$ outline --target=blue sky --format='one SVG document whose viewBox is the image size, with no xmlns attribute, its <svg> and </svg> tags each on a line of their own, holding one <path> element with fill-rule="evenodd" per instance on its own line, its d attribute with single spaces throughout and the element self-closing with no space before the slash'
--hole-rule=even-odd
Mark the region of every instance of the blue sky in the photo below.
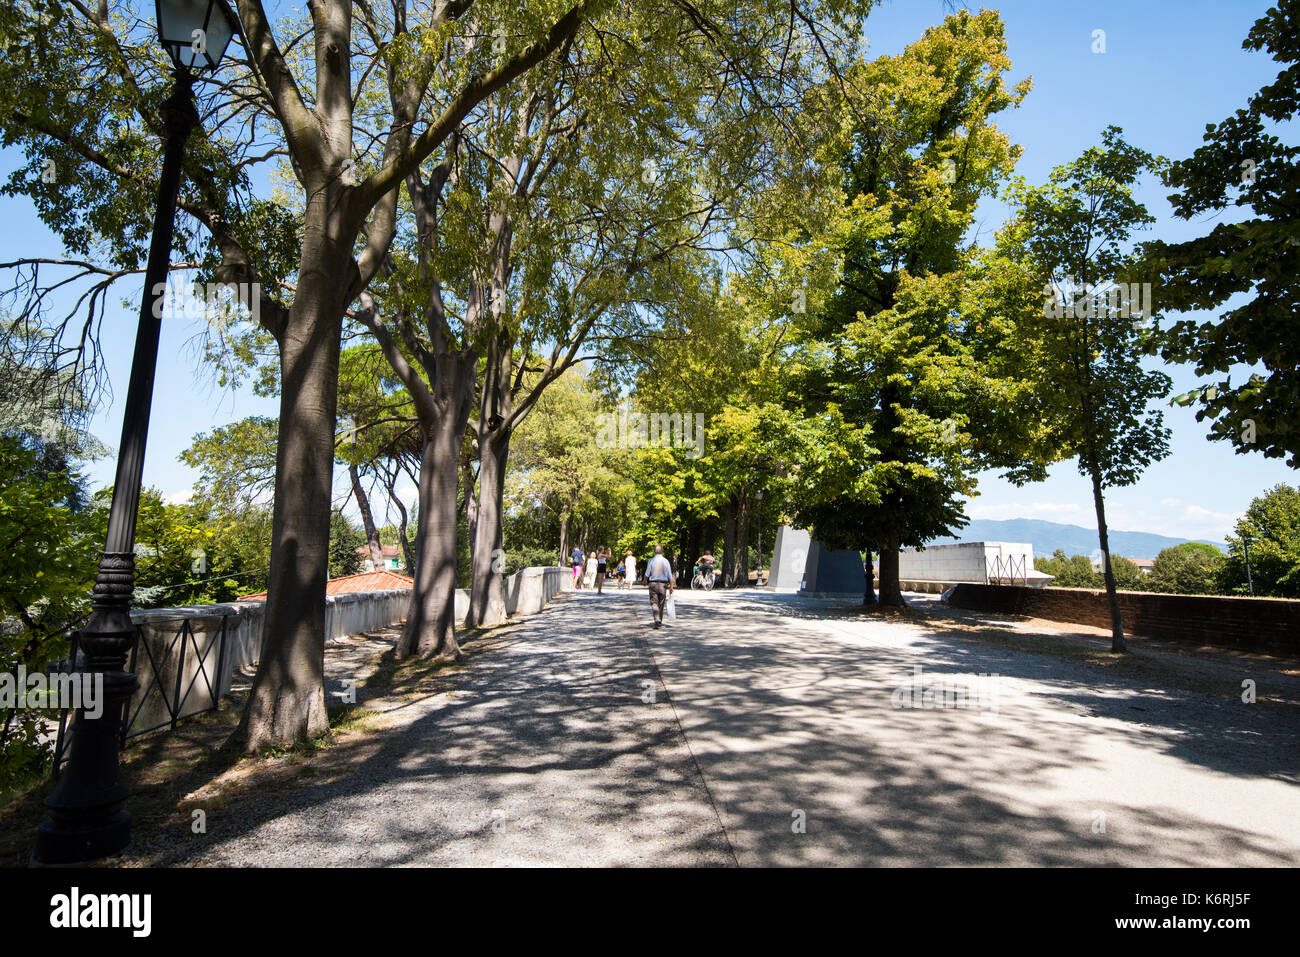
<svg viewBox="0 0 1300 957">
<path fill-rule="evenodd" d="M 1020 109 L 1001 115 L 997 123 L 1024 149 L 1018 172 L 1035 183 L 1094 143 L 1107 124 L 1120 125 L 1133 144 L 1174 159 L 1187 156 L 1200 144 L 1205 125 L 1225 118 L 1278 72 L 1266 54 L 1242 51 L 1241 40 L 1269 3 L 1243 0 L 1137 0 L 1067 4 L 1041 0 L 996 4 L 1006 22 L 1013 82 L 1032 75 L 1034 88 Z M 1208 442 L 1191 409 L 1168 408 L 1165 419 L 1173 432 L 1170 457 L 1151 466 L 1136 486 L 1108 491 L 1107 516 L 1113 528 L 1220 541 L 1252 498 L 1281 481 L 1295 485 L 1300 477 L 1280 461 L 1235 454 L 1228 445 Z M 276 415 L 277 400 L 216 389 L 188 343 L 200 329 L 181 320 L 164 325 L 144 480 L 175 499 L 186 495 L 194 476 L 176 457 L 196 433 L 253 414 Z M 1072 463 L 1060 463 L 1046 482 L 1018 489 L 990 474 L 981 478 L 981 495 L 967 507 L 971 518 L 1039 518 L 1095 528 L 1089 485 Z M 118 287 L 106 321 L 105 357 L 115 400 L 101 408 L 92 427 L 107 444 L 117 444 L 138 306 L 121 308 L 122 299 L 138 304 L 141 283 Z M 945 6 L 936 0 L 888 0 L 871 16 L 867 31 L 873 54 L 895 53 L 944 16 Z M 56 239 L 40 223 L 25 200 L 0 198 L 0 261 L 23 255 L 62 255 Z M 1211 222 L 1185 223 L 1172 217 L 1163 189 L 1151 182 L 1139 195 L 1158 220 L 1149 236 L 1177 240 L 1202 234 Z M 1002 221 L 1004 209 L 994 201 L 980 208 L 985 241 Z M 1171 367 L 1175 393 L 1190 389 L 1197 381 L 1188 368 Z M 110 483 L 114 463 L 108 458 L 89 467 L 93 482 Z M 7 175 L 19 157 L 0 152 L 0 175 Z M 1095 29 L 1105 31 L 1106 53 L 1092 53 Z M 345 483 L 335 482 L 341 500 Z"/>
</svg>

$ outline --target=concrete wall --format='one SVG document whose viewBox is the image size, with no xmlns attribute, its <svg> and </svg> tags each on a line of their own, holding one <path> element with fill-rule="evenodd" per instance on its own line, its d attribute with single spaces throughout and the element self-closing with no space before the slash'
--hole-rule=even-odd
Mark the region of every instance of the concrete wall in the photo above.
<svg viewBox="0 0 1300 957">
<path fill-rule="evenodd" d="M 773 591 L 782 593 L 798 591 L 804 585 L 804 576 L 811 544 L 810 533 L 805 529 L 797 529 L 787 525 L 778 527 L 772 563 L 769 570 L 767 587 Z"/>
<path fill-rule="evenodd" d="M 208 644 L 219 639 L 222 619 L 226 619 L 227 636 L 220 694 L 228 693 L 234 670 L 255 665 L 261 654 L 266 601 L 258 600 L 199 606 L 132 611 L 133 623 L 141 625 L 143 634 L 160 664 L 168 646 L 187 617 L 202 656 Z M 404 589 L 326 596 L 326 640 L 388 627 L 404 618 L 411 592 Z M 186 685 L 195 677 L 198 658 L 187 649 Z M 164 682 L 176 680 L 172 664 L 162 667 Z M 137 657 L 138 668 L 148 669 L 147 657 L 142 648 Z M 463 611 L 458 597 L 457 608 L 462 617 L 469 606 L 466 592 Z M 215 669 L 215 652 L 203 663 Z M 147 685 L 148 672 L 141 675 L 142 688 Z"/>
<path fill-rule="evenodd" d="M 159 691 L 172 700 L 179 671 L 182 691 L 193 688 L 181 714 L 201 710 L 209 704 L 208 684 L 222 697 L 229 692 L 235 671 L 255 666 L 261 656 L 266 601 L 260 600 L 132 612 L 132 621 L 141 626 L 143 640 L 135 663 L 140 685 L 131 706 L 132 730 L 145 730 L 170 719 Z M 389 627 L 405 619 L 412 592 L 404 589 L 326 596 L 325 637 L 330 640 Z M 567 585 L 572 590 L 571 570 L 558 567 L 534 567 L 505 578 L 507 613 L 525 615 L 539 612 Z M 469 589 L 456 590 L 455 616 L 463 624 L 469 609 Z M 175 638 L 188 618 L 190 631 L 183 658 Z M 222 661 L 219 641 L 224 618 L 226 630 L 226 644 Z"/>
<path fill-rule="evenodd" d="M 1017 576 L 1034 572 L 1033 546 L 1026 543 L 981 542 L 963 542 L 954 544 L 930 546 L 922 550 L 914 548 L 900 549 L 899 562 L 900 579 L 917 582 L 973 582 L 986 583 L 997 571 L 999 557 L 1004 576 L 1009 565 L 1014 565 Z"/>
<path fill-rule="evenodd" d="M 572 591 L 572 570 L 558 567 L 529 567 L 506 578 L 506 597 L 507 613 L 524 615 L 539 612 L 563 589 L 566 579 Z"/>
<path fill-rule="evenodd" d="M 818 596 L 863 595 L 865 591 L 865 570 L 861 554 L 850 550 L 829 550 L 818 541 L 811 541 L 800 595 Z"/>
<path fill-rule="evenodd" d="M 1300 654 L 1300 600 L 1180 595 L 1119 591 L 1119 600 L 1126 634 L 1249 651 L 1293 655 Z M 955 607 L 1026 615 L 1054 621 L 1069 622 L 1110 628 L 1107 593 L 1103 590 L 964 584 L 955 587 L 948 601 Z"/>
</svg>

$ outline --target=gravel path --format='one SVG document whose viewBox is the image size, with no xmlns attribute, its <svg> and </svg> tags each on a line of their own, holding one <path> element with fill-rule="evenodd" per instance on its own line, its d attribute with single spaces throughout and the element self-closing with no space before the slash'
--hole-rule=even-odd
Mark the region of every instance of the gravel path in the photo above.
<svg viewBox="0 0 1300 957">
<path fill-rule="evenodd" d="M 169 835 L 138 862 L 226 866 L 381 865 L 1300 865 L 1300 707 L 1269 700 L 1269 688 L 1295 679 L 1228 656 L 1206 666 L 1196 690 L 1177 690 L 1156 680 L 1117 677 L 1078 659 L 1000 647 L 946 622 L 844 617 L 824 602 L 753 592 L 678 592 L 679 622 L 652 631 L 646 593 L 564 595 L 544 612 L 479 640 L 469 665 L 440 679 L 444 689 L 412 700 L 377 698 L 383 725 L 309 758 L 293 785 L 249 789 L 209 809 L 207 834 Z M 955 701 L 902 695 L 917 679 L 924 685 L 938 678 L 985 696 Z M 334 662 L 331 679 L 374 658 L 373 638 Z M 1259 678 L 1261 700 L 1244 705 L 1237 692 L 1242 676 Z"/>
<path fill-rule="evenodd" d="M 207 834 L 172 836 L 153 863 L 209 866 L 574 865 L 735 865 L 715 812 L 652 665 L 643 637 L 636 630 L 611 626 L 600 597 L 579 595 L 565 598 L 501 636 L 481 640 L 490 645 L 448 680 L 453 690 L 424 697 L 386 713 L 382 730 L 345 739 L 322 755 L 347 771 L 334 775 L 327 766 L 296 786 L 253 795 L 207 813 Z"/>
</svg>

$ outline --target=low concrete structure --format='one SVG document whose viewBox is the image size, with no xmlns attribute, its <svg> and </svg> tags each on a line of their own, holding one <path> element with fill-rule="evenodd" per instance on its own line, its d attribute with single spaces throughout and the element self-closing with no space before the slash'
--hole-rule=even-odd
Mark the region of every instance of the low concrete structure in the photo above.
<svg viewBox="0 0 1300 957">
<path fill-rule="evenodd" d="M 132 621 L 140 626 L 155 660 L 162 662 L 168 647 L 186 621 L 193 640 L 182 678 L 186 687 L 192 681 L 219 680 L 219 695 L 229 692 L 233 671 L 255 665 L 261 654 L 265 616 L 265 599 L 254 599 L 222 604 L 132 611 Z M 380 591 L 326 595 L 325 638 L 329 640 L 388 627 L 404 618 L 410 598 L 410 589 L 392 589 Z M 217 648 L 208 648 L 220 639 L 223 620 L 226 632 L 224 660 L 217 676 Z M 174 664 L 162 665 L 160 677 L 165 683 L 175 681 Z M 137 672 L 148 668 L 149 656 L 142 651 L 137 656 Z M 147 684 L 147 676 L 142 674 L 142 685 Z M 199 661 L 205 669 L 200 677 Z"/>
<path fill-rule="evenodd" d="M 810 548 L 804 574 L 803 588 L 797 593 L 807 597 L 837 597 L 847 595 L 862 597 L 865 592 L 865 568 L 861 553 L 853 550 L 830 550 L 819 542 L 813 541 Z"/>
<path fill-rule="evenodd" d="M 778 528 L 772 563 L 769 572 L 766 588 L 779 593 L 795 593 L 803 586 L 805 571 L 811 544 L 810 533 L 804 529 L 797 529 L 790 526 L 782 526 Z"/>
<path fill-rule="evenodd" d="M 1051 576 L 1035 570 L 1032 544 L 1023 543 L 986 542 L 981 541 L 931 546 L 924 549 L 912 548 L 899 549 L 899 577 L 902 590 L 939 593 L 958 583 L 1013 584 L 1041 587 L 1052 580 Z"/>
</svg>

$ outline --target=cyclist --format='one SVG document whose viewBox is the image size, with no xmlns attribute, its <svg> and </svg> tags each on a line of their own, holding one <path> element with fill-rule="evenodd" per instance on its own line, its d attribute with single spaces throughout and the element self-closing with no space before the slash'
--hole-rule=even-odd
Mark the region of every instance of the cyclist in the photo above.
<svg viewBox="0 0 1300 957">
<path fill-rule="evenodd" d="M 708 590 L 713 586 L 716 563 L 711 551 L 706 550 L 702 556 L 698 559 L 695 565 L 695 577 L 693 581 L 693 585 L 698 581 L 698 587 L 702 587 Z"/>
</svg>

